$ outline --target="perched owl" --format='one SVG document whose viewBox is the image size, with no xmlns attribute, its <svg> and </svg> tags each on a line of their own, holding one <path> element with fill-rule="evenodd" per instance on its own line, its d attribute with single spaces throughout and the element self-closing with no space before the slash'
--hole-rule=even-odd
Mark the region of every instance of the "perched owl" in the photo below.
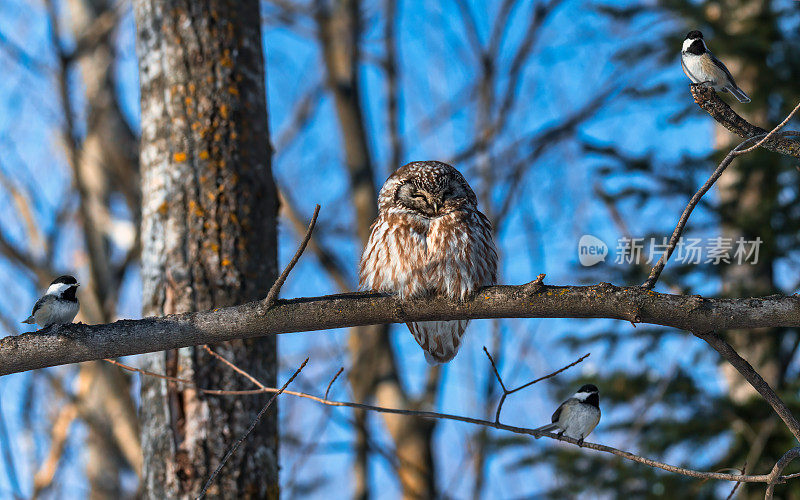
<svg viewBox="0 0 800 500">
<path fill-rule="evenodd" d="M 489 220 L 478 210 L 476 196 L 460 172 L 448 164 L 435 161 L 411 162 L 395 171 L 383 185 L 378 198 L 379 215 L 371 228 L 371 233 L 360 263 L 360 288 L 396 294 L 402 299 L 412 299 L 432 295 L 464 300 L 479 288 L 495 283 L 498 259 Z M 426 361 L 442 363 L 450 361 L 458 351 L 468 320 L 407 323 L 408 328 L 425 353 Z"/>
</svg>

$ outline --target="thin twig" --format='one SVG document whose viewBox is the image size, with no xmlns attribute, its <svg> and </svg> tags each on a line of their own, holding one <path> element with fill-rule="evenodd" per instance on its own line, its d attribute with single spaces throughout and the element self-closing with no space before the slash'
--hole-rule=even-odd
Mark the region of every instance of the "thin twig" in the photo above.
<svg viewBox="0 0 800 500">
<path fill-rule="evenodd" d="M 302 241 L 295 254 L 287 266 L 275 282 L 269 291 L 266 297 L 262 302 L 259 312 L 262 316 L 274 304 L 282 287 L 288 276 L 299 260 L 307 245 L 310 239 L 317 220 L 320 209 L 320 205 L 316 205 L 314 212 L 306 233 Z"/>
<path fill-rule="evenodd" d="M 739 115 L 708 86 L 701 84 L 691 84 L 690 90 L 696 103 L 714 119 L 729 131 L 744 139 L 768 133 L 768 131 L 750 123 Z M 763 144 L 764 149 L 800 159 L 800 141 L 774 137 Z"/>
<path fill-rule="evenodd" d="M 204 497 L 208 489 L 215 478 L 224 466 L 228 459 L 232 456 L 247 437 L 251 433 L 268 409 L 279 395 L 283 392 L 302 370 L 306 365 L 309 359 L 307 357 L 301 365 L 287 381 L 269 400 L 262 408 L 252 422 L 248 429 L 234 444 L 211 475 L 205 484 L 200 494 L 197 498 L 199 499 Z"/>
<path fill-rule="evenodd" d="M 782 122 L 768 132 L 759 133 L 750 136 L 730 151 L 705 183 L 692 197 L 684 210 L 665 250 L 657 263 L 652 269 L 646 281 L 641 286 L 645 288 L 652 289 L 655 285 L 660 275 L 678 243 L 689 217 L 702 198 L 710 189 L 735 158 L 752 151 L 757 148 L 764 145 L 771 137 L 800 136 L 800 132 L 792 131 L 779 133 L 780 129 L 786 125 L 800 108 L 800 102 L 786 117 Z M 696 101 L 705 109 L 710 112 L 704 105 L 706 101 L 713 100 L 721 102 L 720 107 L 726 108 L 724 113 L 712 113 L 712 117 L 720 121 L 726 116 L 731 115 L 751 128 L 754 128 L 728 107 L 712 92 L 708 92 L 701 95 L 701 86 L 692 85 L 691 88 Z M 742 148 L 755 141 L 758 141 L 753 146 Z M 785 151 L 779 150 L 784 154 L 790 154 Z M 700 96 L 705 98 L 701 103 Z M 723 121 L 724 126 L 729 124 Z"/>
<path fill-rule="evenodd" d="M 507 389 L 497 369 L 495 362 L 485 346 L 484 345 L 483 349 L 490 362 L 496 377 L 504 393 L 499 400 L 495 415 L 495 423 L 499 423 L 499 419 L 503 404 L 508 396 L 541 381 L 551 378 L 580 363 L 588 357 L 592 353 L 587 353 L 575 361 L 549 374 L 533 380 L 514 389 L 510 390 Z"/>
<path fill-rule="evenodd" d="M 744 150 L 739 151 L 736 155 L 742 155 L 750 152 L 760 147 L 789 122 L 793 116 L 800 108 L 800 103 L 798 103 L 796 107 L 789 113 L 783 121 L 774 128 L 762 139 L 754 145 Z"/>
<path fill-rule="evenodd" d="M 768 476 L 768 483 L 765 495 L 765 500 L 771 500 L 773 497 L 775 485 L 780 483 L 785 482 L 786 478 L 781 476 L 780 475 L 783 470 L 789 463 L 800 455 L 800 447 L 794 447 L 786 452 L 777 462 Z"/>
<path fill-rule="evenodd" d="M 744 377 L 747 382 L 761 395 L 783 421 L 796 440 L 800 441 L 800 425 L 788 407 L 763 378 L 733 347 L 718 334 L 712 331 L 703 333 L 693 332 L 693 334 L 707 343 L 713 348 Z"/>
<path fill-rule="evenodd" d="M 420 418 L 449 420 L 484 426 L 515 433 L 533 436 L 539 435 L 571 444 L 578 445 L 578 441 L 560 434 L 542 433 L 530 428 L 516 427 L 486 420 L 478 419 L 457 415 L 427 411 L 397 409 L 343 401 L 332 401 L 308 393 L 286 390 L 286 385 L 280 389 L 263 386 L 263 392 L 280 393 L 310 400 L 327 406 L 352 408 L 376 412 L 418 417 Z M 618 456 L 641 464 L 694 478 L 754 483 L 766 483 L 772 480 L 777 484 L 800 476 L 800 474 L 794 474 L 786 476 L 775 475 L 775 468 L 770 474 L 752 475 L 697 471 L 680 467 L 643 457 L 621 450 L 612 447 L 584 441 L 582 447 Z M 141 371 L 141 373 L 166 378 L 150 372 Z M 800 447 L 792 449 L 800 450 Z"/>
<path fill-rule="evenodd" d="M 308 244 L 308 250 L 312 251 L 316 256 L 319 264 L 336 284 L 342 293 L 354 289 L 353 282 L 345 267 L 338 261 L 333 251 L 323 245 L 319 238 L 312 238 Z M 283 190 L 279 189 L 278 196 L 282 214 L 286 216 L 295 228 L 296 231 L 301 234 L 306 230 L 306 224 L 298 212 L 294 202 L 289 194 Z"/>
<path fill-rule="evenodd" d="M 737 481 L 726 499 L 727 500 L 731 500 L 734 496 L 737 490 L 742 483 L 741 481 Z M 742 468 L 741 470 L 741 474 L 745 475 L 746 471 L 747 463 L 745 463 Z"/>
<path fill-rule="evenodd" d="M 332 385 L 343 371 L 345 367 L 340 367 L 340 368 L 335 375 L 331 380 L 328 385 L 325 392 L 325 397 L 326 401 L 328 399 L 328 395 Z"/>
<path fill-rule="evenodd" d="M 245 377 L 261 389 L 264 389 L 264 386 L 254 377 L 242 369 L 213 350 L 206 344 L 202 346 L 204 350 L 238 373 Z"/>
<path fill-rule="evenodd" d="M 268 390 L 264 386 L 254 390 L 222 390 L 208 389 L 199 387 L 191 380 L 178 378 L 160 374 L 124 364 L 118 361 L 110 359 L 103 359 L 108 362 L 122 369 L 144 375 L 153 377 L 164 380 L 171 383 L 179 383 L 190 387 L 204 394 L 210 395 L 229 396 L 256 395 L 274 391 Z"/>
<path fill-rule="evenodd" d="M 648 289 L 652 289 L 657 282 L 660 275 L 669 259 L 674 251 L 691 214 L 703 197 L 711 188 L 734 159 L 742 153 L 741 148 L 769 135 L 771 132 L 749 138 L 742 142 L 728 153 L 703 186 L 694 194 L 685 208 L 671 236 L 667 247 L 657 263 L 652 269 L 648 278 L 641 286 Z M 775 132 L 775 135 L 781 137 L 793 135 L 800 136 L 800 132 L 789 131 L 787 132 Z"/>
</svg>

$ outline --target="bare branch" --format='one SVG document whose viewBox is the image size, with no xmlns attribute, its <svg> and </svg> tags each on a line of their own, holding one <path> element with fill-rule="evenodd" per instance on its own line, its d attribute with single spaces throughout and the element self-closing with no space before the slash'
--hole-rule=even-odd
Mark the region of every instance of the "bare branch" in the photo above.
<svg viewBox="0 0 800 500">
<path fill-rule="evenodd" d="M 772 134 L 781 137 L 793 135 L 800 136 L 800 132 L 789 131 L 785 132 L 776 131 L 785 124 L 782 124 L 772 131 L 763 133 L 745 140 L 728 153 L 703 186 L 694 194 L 685 208 L 671 236 L 667 247 L 657 263 L 652 269 L 647 279 L 641 286 L 651 290 L 656 284 L 665 266 L 675 249 L 680 239 L 691 214 L 703 197 L 711 188 L 736 157 L 753 148 L 741 149 Z M 760 140 L 759 144 L 764 143 Z"/>
<path fill-rule="evenodd" d="M 741 481 L 737 481 L 726 499 L 727 500 L 731 500 L 742 483 Z M 746 474 L 746 470 L 747 464 L 745 463 L 742 468 L 741 470 L 741 474 Z"/>
<path fill-rule="evenodd" d="M 320 205 L 316 205 L 313 215 L 305 235 L 292 259 L 270 289 L 266 297 L 262 302 L 260 312 L 263 315 L 276 301 L 279 293 L 288 276 L 301 257 L 312 235 L 320 209 Z"/>
<path fill-rule="evenodd" d="M 332 251 L 323 245 L 319 238 L 314 238 L 309 241 L 308 247 L 315 255 L 319 263 L 339 288 L 340 291 L 345 292 L 352 289 L 352 283 L 345 269 L 339 262 Z M 306 225 L 298 212 L 292 199 L 284 192 L 279 189 L 278 193 L 281 209 L 285 214 L 299 234 L 306 230 Z"/>
<path fill-rule="evenodd" d="M 233 396 L 256 395 L 273 391 L 268 391 L 261 387 L 259 389 L 247 390 L 230 390 L 208 389 L 197 386 L 195 382 L 191 380 L 165 375 L 124 364 L 118 361 L 111 359 L 103 359 L 107 362 L 125 370 L 160 379 L 170 383 L 175 383 L 184 385 L 204 394 L 220 396 Z M 217 353 L 210 351 L 215 356 L 220 357 Z"/>
<path fill-rule="evenodd" d="M 0 375 L 57 365 L 152 352 L 274 334 L 412 321 L 525 317 L 552 318 L 605 318 L 668 326 L 688 331 L 704 332 L 767 327 L 800 327 L 800 296 L 773 296 L 757 298 L 704 299 L 700 297 L 660 293 L 638 287 L 616 287 L 606 282 L 592 286 L 565 286 L 543 285 L 535 293 L 526 285 L 514 286 L 502 285 L 483 288 L 469 301 L 455 303 L 443 298 L 402 302 L 393 296 L 364 292 L 285 300 L 281 299 L 263 316 L 258 313 L 261 301 L 206 311 L 94 325 L 77 324 L 61 325 L 35 332 L 0 339 Z"/>
<path fill-rule="evenodd" d="M 787 464 L 800 453 L 800 447 L 788 451 L 769 474 L 753 475 L 698 471 L 676 466 L 644 457 L 608 446 L 584 441 L 580 443 L 575 439 L 560 434 L 546 433 L 540 433 L 534 429 L 507 425 L 496 422 L 451 414 L 428 411 L 397 409 L 343 401 L 334 401 L 318 397 L 308 393 L 286 390 L 287 385 L 293 380 L 291 379 L 279 389 L 269 387 L 257 382 L 264 392 L 270 392 L 276 395 L 281 393 L 314 401 L 327 406 L 338 407 L 346 407 L 382 413 L 394 414 L 429 419 L 449 420 L 463 422 L 531 436 L 542 436 L 576 445 L 581 447 L 612 454 L 625 459 L 652 467 L 694 478 L 754 483 L 782 483 L 798 475 L 781 476 L 780 473 Z M 304 367 L 308 360 L 307 358 L 292 378 Z M 165 376 L 154 374 L 161 378 Z"/>
<path fill-rule="evenodd" d="M 786 117 L 783 121 L 774 128 L 762 139 L 754 145 L 744 150 L 738 151 L 737 155 L 742 155 L 750 152 L 764 145 L 768 141 L 782 128 L 788 123 L 797 112 L 800 108 L 800 102 Z"/>
<path fill-rule="evenodd" d="M 767 131 L 750 123 L 739 115 L 710 88 L 701 84 L 691 84 L 690 89 L 696 103 L 713 118 L 731 132 L 745 139 L 766 134 Z M 800 158 L 800 141 L 790 140 L 781 137 L 777 137 L 764 143 L 763 148 L 782 154 Z"/>
<path fill-rule="evenodd" d="M 329 392 L 333 384 L 337 379 L 344 369 L 344 367 L 340 367 L 340 368 L 335 375 L 331 380 L 328 385 L 325 392 L 325 398 L 327 401 Z"/>
<path fill-rule="evenodd" d="M 499 373 L 493 358 L 492 357 L 485 346 L 482 348 L 489 359 L 495 375 L 504 393 L 499 400 L 495 415 L 495 422 L 499 424 L 499 419 L 502 407 L 508 395 L 512 394 L 539 382 L 551 378 L 572 367 L 578 364 L 588 357 L 590 353 L 584 355 L 575 361 L 547 375 L 538 378 L 511 390 L 507 389 Z"/>
<path fill-rule="evenodd" d="M 765 495 L 765 500 L 771 500 L 773 497 L 775 485 L 779 483 L 784 482 L 786 478 L 779 476 L 783 470 L 789 463 L 800 455 L 800 447 L 794 447 L 786 452 L 775 465 L 768 476 L 768 484 Z"/>
<path fill-rule="evenodd" d="M 198 498 L 203 498 L 214 479 L 222 469 L 229 458 L 231 457 L 252 431 L 275 400 L 289 385 L 306 365 L 308 361 L 307 357 L 301 365 L 287 381 L 269 400 L 259 412 L 252 422 L 248 429 L 235 443 L 222 460 L 218 467 L 213 472 L 205 484 Z"/>
<path fill-rule="evenodd" d="M 755 369 L 745 359 L 741 357 L 735 349 L 719 335 L 712 331 L 706 333 L 695 332 L 696 336 L 706 342 L 713 348 L 741 374 L 750 384 L 772 407 L 798 441 L 800 441 L 800 425 L 786 405 Z"/>
</svg>

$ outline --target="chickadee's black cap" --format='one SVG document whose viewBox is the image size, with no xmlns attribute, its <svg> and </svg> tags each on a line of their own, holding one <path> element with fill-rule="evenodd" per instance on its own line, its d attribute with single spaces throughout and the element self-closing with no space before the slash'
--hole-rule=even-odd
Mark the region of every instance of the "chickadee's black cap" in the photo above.
<svg viewBox="0 0 800 500">
<path fill-rule="evenodd" d="M 686 39 L 703 39 L 703 34 L 698 30 L 694 30 L 692 31 L 691 31 L 687 34 Z"/>
<path fill-rule="evenodd" d="M 591 384 L 588 384 L 581 386 L 579 390 L 576 392 L 583 393 L 590 393 L 594 392 L 595 393 L 599 392 L 598 388 L 595 385 Z"/>
<path fill-rule="evenodd" d="M 77 284 L 77 279 L 70 275 L 63 275 L 59 277 L 52 281 L 51 286 L 52 284 L 56 284 L 63 283 L 69 285 L 73 284 Z"/>
</svg>

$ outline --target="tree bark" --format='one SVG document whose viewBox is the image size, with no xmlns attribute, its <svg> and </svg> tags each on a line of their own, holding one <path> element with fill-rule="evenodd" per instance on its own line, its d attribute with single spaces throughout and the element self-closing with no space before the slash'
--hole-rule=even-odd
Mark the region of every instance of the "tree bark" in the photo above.
<svg viewBox="0 0 800 500">
<path fill-rule="evenodd" d="M 0 339 L 0 375 L 76 362 L 131 355 L 268 335 L 324 330 L 374 324 L 492 318 L 608 318 L 626 322 L 659 325 L 699 333 L 715 331 L 775 327 L 800 327 L 800 296 L 774 296 L 759 298 L 717 299 L 659 293 L 639 286 L 617 287 L 607 283 L 592 286 L 500 285 L 484 288 L 471 300 L 455 303 L 441 297 L 403 303 L 394 296 L 371 293 L 351 293 L 309 298 L 281 299 L 262 316 L 261 301 L 207 311 L 136 320 L 124 320 L 102 325 L 71 324 Z M 759 332 L 742 334 L 756 337 Z M 629 334 L 637 335 L 632 327 Z"/>
<path fill-rule="evenodd" d="M 142 101 L 142 252 L 143 312 L 147 315 L 201 310 L 229 306 L 263 296 L 276 278 L 276 231 L 277 195 L 272 175 L 265 90 L 265 73 L 258 0 L 139 0 L 134 3 Z M 170 387 L 160 380 L 145 379 L 142 386 L 142 440 L 144 452 L 143 493 L 148 498 L 194 498 L 236 438 L 242 435 L 267 398 L 209 398 L 190 389 Z M 278 498 L 278 455 L 277 410 L 273 407 L 225 466 L 208 492 L 212 498 Z M 149 355 L 146 362 L 149 369 L 194 380 L 197 384 L 233 390 L 251 388 L 240 376 L 221 365 L 202 349 L 188 348 Z M 224 343 L 213 348 L 267 384 L 275 384 L 277 360 L 275 336 Z"/>
</svg>

